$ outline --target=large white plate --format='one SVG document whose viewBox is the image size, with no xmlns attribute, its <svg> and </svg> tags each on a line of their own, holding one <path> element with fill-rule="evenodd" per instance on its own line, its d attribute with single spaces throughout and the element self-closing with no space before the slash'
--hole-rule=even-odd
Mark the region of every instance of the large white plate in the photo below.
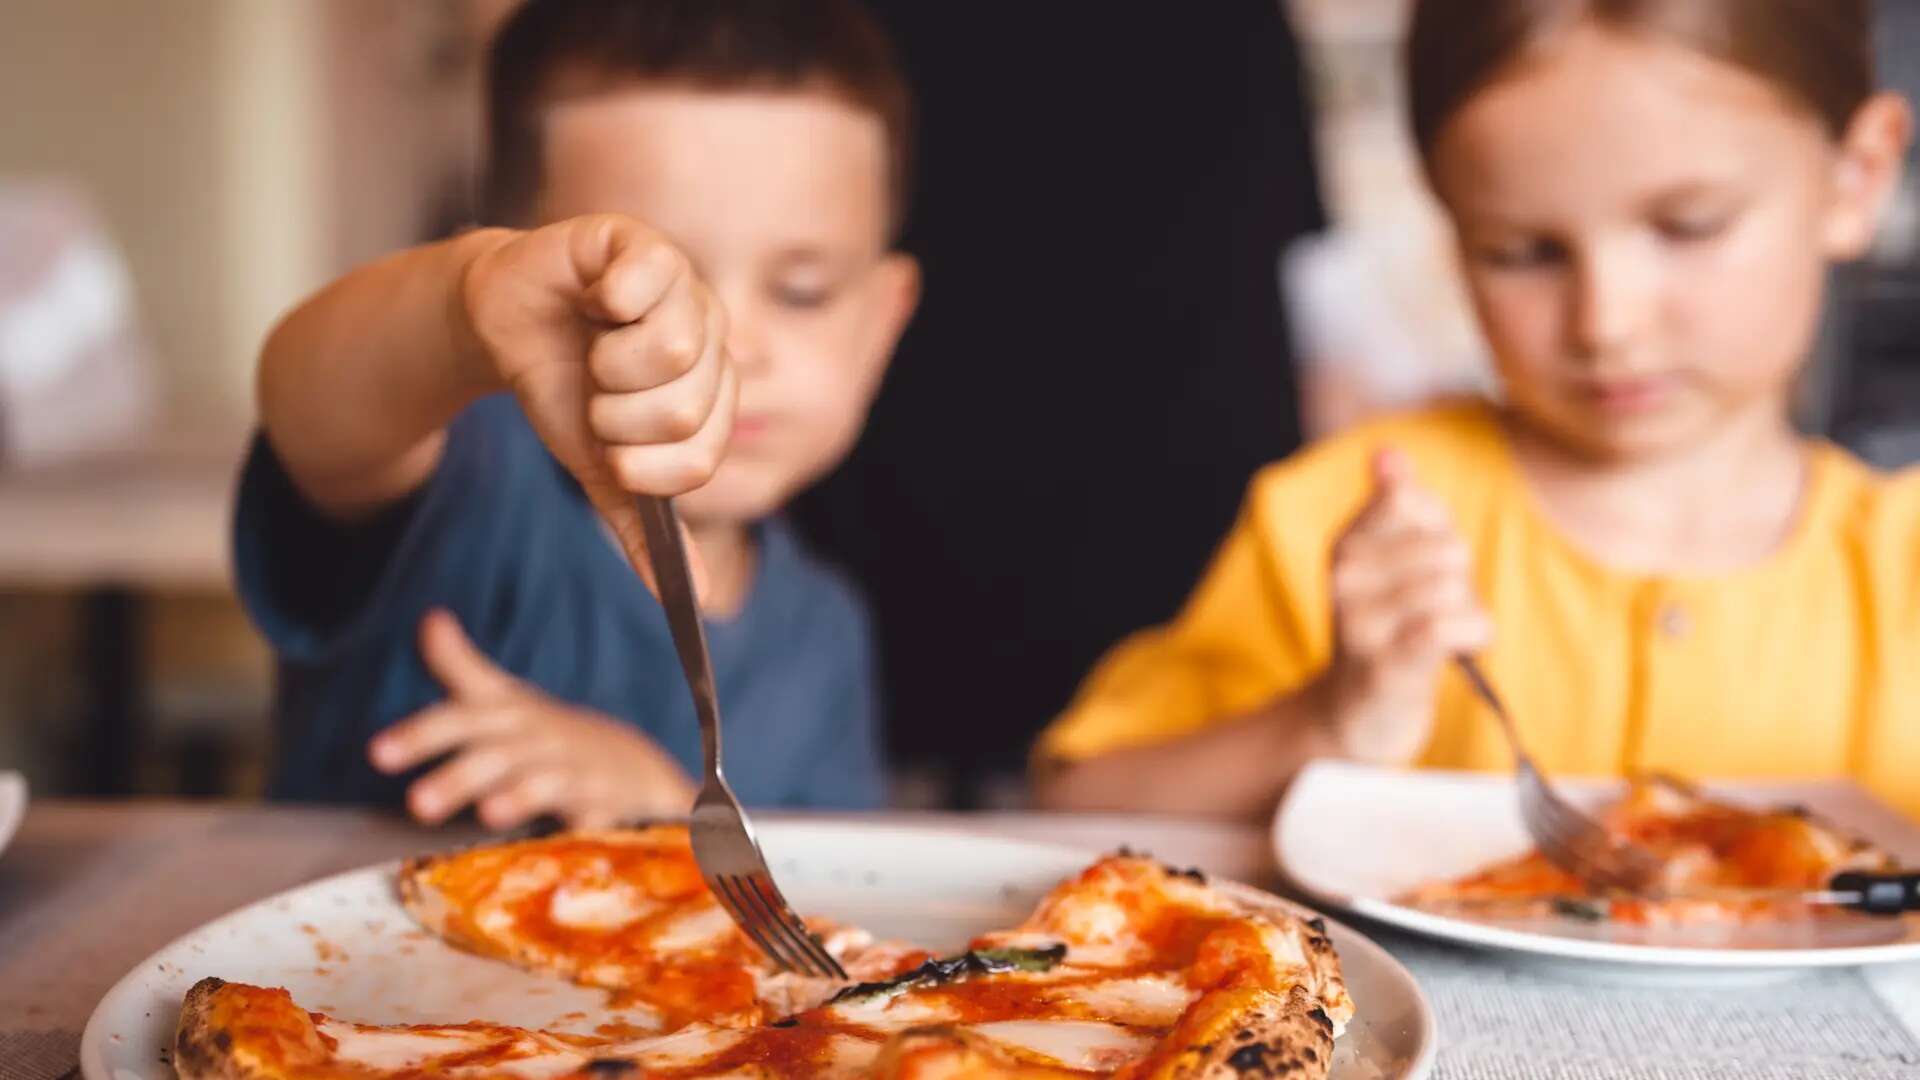
<svg viewBox="0 0 1920 1080">
<path fill-rule="evenodd" d="M 419 932 L 395 900 L 390 864 L 341 874 L 254 904 L 193 931 L 141 963 L 102 998 L 80 1044 L 83 1074 L 91 1080 L 166 1080 L 174 1074 L 162 1061 L 186 988 L 206 975 L 288 989 L 301 1004 L 353 1022 L 448 1023 L 480 1019 L 582 1032 L 609 1021 L 605 994 L 528 975 L 501 964 L 461 953 Z M 758 830 L 782 887 L 796 906 L 935 948 L 958 948 L 975 934 L 1023 919 L 1047 890 L 1091 861 L 1086 851 L 931 829 L 848 823 L 772 821 Z M 1409 973 L 1379 947 L 1348 927 L 1328 922 L 1359 1014 L 1337 1046 L 1334 1077 L 1415 1078 L 1427 1075 L 1436 1043 L 1431 1011 Z M 1312 913 L 1253 890 L 1231 884 L 1250 898 L 1307 916 Z"/>
<path fill-rule="evenodd" d="M 1569 919 L 1483 920 L 1436 914 L 1397 904 L 1394 898 L 1421 883 L 1454 878 L 1529 849 L 1510 775 L 1396 770 L 1321 761 L 1296 778 L 1276 817 L 1273 837 L 1282 869 L 1304 892 L 1327 905 L 1440 939 L 1607 967 L 1615 975 L 1632 966 L 1651 976 L 1686 969 L 1770 975 L 1793 969 L 1920 961 L 1920 919 L 1852 918 L 1729 930 L 1657 930 Z M 1800 805 L 1882 846 L 1910 865 L 1920 865 L 1920 828 L 1847 782 L 1709 783 L 1703 786 L 1722 797 L 1756 806 Z M 1595 802 L 1619 790 L 1618 781 L 1557 781 L 1573 797 Z"/>
<path fill-rule="evenodd" d="M 28 786 L 23 775 L 15 771 L 0 771 L 0 851 L 4 851 L 24 820 L 28 801 Z"/>
</svg>

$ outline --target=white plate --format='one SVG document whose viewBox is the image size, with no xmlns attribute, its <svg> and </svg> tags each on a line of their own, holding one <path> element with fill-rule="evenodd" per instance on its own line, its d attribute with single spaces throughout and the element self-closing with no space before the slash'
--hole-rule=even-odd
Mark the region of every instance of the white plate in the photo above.
<svg viewBox="0 0 1920 1080">
<path fill-rule="evenodd" d="M 1437 938 L 1585 964 L 1606 965 L 1606 974 L 1676 974 L 1682 969 L 1761 975 L 1810 968 L 1920 961 L 1920 919 L 1851 918 L 1769 928 L 1662 930 L 1564 919 L 1482 920 L 1436 914 L 1397 904 L 1393 898 L 1422 883 L 1455 878 L 1531 848 L 1520 819 L 1511 775 L 1397 770 L 1323 761 L 1308 768 L 1294 782 L 1275 819 L 1274 840 L 1282 870 L 1310 896 L 1331 906 Z M 1755 783 L 1703 784 L 1718 796 L 1756 806 L 1805 805 L 1822 817 L 1873 841 L 1909 865 L 1920 865 L 1920 828 L 1845 782 Z M 1619 790 L 1618 781 L 1556 781 L 1573 798 L 1596 801 Z"/>
<path fill-rule="evenodd" d="M 24 820 L 28 802 L 28 786 L 23 775 L 15 771 L 0 771 L 0 851 L 4 851 Z"/>
<path fill-rule="evenodd" d="M 186 988 L 205 975 L 289 989 L 300 1004 L 346 1020 L 370 1023 L 458 1023 L 481 1018 L 518 1025 L 585 1031 L 608 1020 L 604 993 L 562 984 L 457 951 L 419 932 L 396 901 L 390 864 L 341 874 L 254 904 L 195 930 L 141 963 L 101 999 L 80 1044 L 83 1074 L 91 1080 L 165 1080 L 174 1074 L 162 1061 Z M 1088 851 L 932 829 L 853 823 L 770 821 L 757 828 L 782 887 L 796 906 L 935 948 L 955 949 L 979 932 L 1012 924 L 1027 916 L 1044 892 L 1091 861 Z M 1436 1041 L 1430 1008 L 1409 973 L 1375 944 L 1344 925 L 1328 923 L 1359 1013 L 1336 1047 L 1334 1078 L 1418 1078 L 1429 1072 Z M 1312 913 L 1242 886 L 1245 896 L 1307 916 Z"/>
</svg>

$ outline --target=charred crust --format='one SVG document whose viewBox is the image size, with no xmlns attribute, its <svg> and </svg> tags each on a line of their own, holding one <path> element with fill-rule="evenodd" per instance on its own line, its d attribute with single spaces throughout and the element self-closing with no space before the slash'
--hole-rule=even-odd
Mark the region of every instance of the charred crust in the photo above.
<svg viewBox="0 0 1920 1080">
<path fill-rule="evenodd" d="M 207 977 L 194 984 L 185 996 L 172 1056 L 175 1067 L 182 1076 L 210 1077 L 235 1075 L 228 1060 L 232 1044 L 232 1036 L 227 1030 L 213 1028 L 211 1021 L 212 999 L 227 983 L 220 978 Z"/>
<path fill-rule="evenodd" d="M 420 903 L 422 887 L 420 879 L 431 869 L 437 858 L 433 856 L 419 856 L 403 860 L 396 879 L 396 890 L 403 903 L 410 905 Z"/>
<path fill-rule="evenodd" d="M 1317 1006 L 1308 1011 L 1307 1016 L 1324 1030 L 1331 1033 L 1334 1025 L 1331 1019 L 1323 1008 Z"/>
<path fill-rule="evenodd" d="M 1260 1073 L 1266 1069 L 1269 1055 L 1275 1050 L 1266 1043 L 1252 1042 L 1234 1051 L 1228 1058 L 1226 1064 L 1237 1073 Z"/>
<path fill-rule="evenodd" d="M 1209 882 L 1205 873 L 1197 867 L 1179 868 L 1162 863 L 1161 868 L 1169 877 L 1185 878 L 1203 886 Z"/>
<path fill-rule="evenodd" d="M 1315 916 L 1306 920 L 1306 925 L 1316 933 L 1323 935 L 1327 933 L 1327 925 L 1325 917 Z"/>
</svg>

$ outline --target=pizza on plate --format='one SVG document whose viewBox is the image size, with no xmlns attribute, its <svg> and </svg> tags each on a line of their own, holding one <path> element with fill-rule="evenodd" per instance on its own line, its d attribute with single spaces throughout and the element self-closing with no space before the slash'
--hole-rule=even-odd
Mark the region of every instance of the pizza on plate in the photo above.
<svg viewBox="0 0 1920 1080">
<path fill-rule="evenodd" d="M 1660 858 L 1664 870 L 1653 891 L 1659 898 L 1603 894 L 1551 863 L 1537 850 L 1489 866 L 1461 879 L 1423 885 L 1402 896 L 1403 903 L 1438 912 L 1529 917 L 1551 915 L 1653 926 L 1724 924 L 1808 917 L 1840 910 L 1773 898 L 1740 896 L 1747 891 L 1823 889 L 1837 873 L 1894 869 L 1892 857 L 1859 838 L 1841 832 L 1798 807 L 1750 808 L 1712 799 L 1689 783 L 1659 774 L 1632 778 L 1623 797 L 1602 810 L 1597 818 L 1612 838 L 1637 844 Z"/>
<path fill-rule="evenodd" d="M 544 975 L 608 989 L 622 1010 L 644 1018 L 616 1037 L 530 1030 L 493 1024 L 378 1026 L 350 1023 L 303 1009 L 286 991 L 205 978 L 187 994 L 176 1041 L 175 1066 L 186 1080 L 394 1080 L 398 1078 L 715 1077 L 1061 1078 L 1111 1075 L 1132 1078 L 1325 1077 L 1338 1035 L 1355 1012 L 1326 929 L 1252 893 L 1124 852 L 1100 860 L 1050 892 L 1024 923 L 976 938 L 965 953 L 944 957 L 820 919 L 808 926 L 855 980 L 843 983 L 780 972 L 737 930 L 700 881 L 683 827 L 571 834 L 410 861 L 399 874 L 401 900 L 423 927 L 457 946 Z"/>
</svg>

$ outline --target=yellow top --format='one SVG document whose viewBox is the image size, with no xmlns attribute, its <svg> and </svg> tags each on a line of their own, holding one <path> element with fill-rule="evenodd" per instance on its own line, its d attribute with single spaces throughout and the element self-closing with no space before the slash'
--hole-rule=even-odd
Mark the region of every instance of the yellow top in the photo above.
<svg viewBox="0 0 1920 1080">
<path fill-rule="evenodd" d="M 1815 444 L 1799 524 L 1779 549 L 1757 566 L 1715 577 L 1648 576 L 1610 569 L 1571 545 L 1536 506 L 1491 409 L 1471 405 L 1411 414 L 1371 424 L 1321 443 L 1257 475 L 1239 521 L 1174 623 L 1132 636 L 1110 652 L 1084 683 L 1075 702 L 1041 737 L 1036 753 L 1067 760 L 1165 740 L 1241 714 L 1307 682 L 1329 662 L 1332 640 L 1328 561 L 1334 540 L 1368 495 L 1374 449 L 1391 443 L 1409 455 L 1415 476 L 1447 504 L 1473 553 L 1475 582 L 1497 630 L 1484 662 L 1541 766 L 1550 772 L 1605 775 L 1656 768 L 1695 778 L 1853 777 L 1909 815 L 1920 819 L 1920 470 L 1884 477 L 1830 444 Z M 1437 768 L 1508 770 L 1512 759 L 1493 718 L 1477 707 L 1464 680 L 1451 667 L 1441 675 L 1435 729 L 1417 764 Z"/>
</svg>

